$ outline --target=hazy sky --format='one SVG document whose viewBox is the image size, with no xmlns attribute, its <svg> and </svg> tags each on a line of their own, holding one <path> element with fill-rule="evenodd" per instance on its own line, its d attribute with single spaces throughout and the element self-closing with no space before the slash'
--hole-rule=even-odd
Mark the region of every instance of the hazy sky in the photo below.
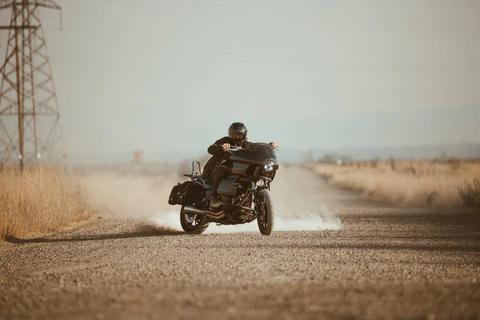
<svg viewBox="0 0 480 320">
<path fill-rule="evenodd" d="M 360 1 L 318 0 L 236 0 L 58 0 L 63 8 L 63 31 L 59 30 L 58 13 L 43 11 L 45 31 L 65 127 L 65 134 L 72 155 L 128 153 L 135 149 L 143 149 L 149 154 L 201 149 L 223 134 L 231 121 L 244 121 L 249 128 L 252 140 L 277 140 L 285 148 L 327 148 L 387 146 L 479 142 L 480 104 L 480 1 L 364 0 Z"/>
</svg>

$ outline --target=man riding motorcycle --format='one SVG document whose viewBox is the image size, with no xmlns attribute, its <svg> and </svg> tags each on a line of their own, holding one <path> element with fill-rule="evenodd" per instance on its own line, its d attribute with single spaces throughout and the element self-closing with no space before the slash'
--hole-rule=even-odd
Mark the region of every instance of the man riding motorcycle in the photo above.
<svg viewBox="0 0 480 320">
<path fill-rule="evenodd" d="M 218 198 L 217 193 L 218 187 L 222 179 L 228 176 L 228 170 L 225 165 L 228 167 L 228 152 L 231 147 L 235 147 L 248 148 L 250 143 L 247 139 L 247 134 L 248 130 L 244 124 L 240 122 L 233 122 L 228 129 L 228 135 L 218 140 L 208 148 L 208 153 L 212 155 L 205 165 L 202 177 L 212 183 L 212 195 L 210 205 L 211 209 L 216 209 L 222 205 L 222 201 Z M 278 146 L 275 142 L 271 142 L 272 148 L 277 148 Z"/>
</svg>

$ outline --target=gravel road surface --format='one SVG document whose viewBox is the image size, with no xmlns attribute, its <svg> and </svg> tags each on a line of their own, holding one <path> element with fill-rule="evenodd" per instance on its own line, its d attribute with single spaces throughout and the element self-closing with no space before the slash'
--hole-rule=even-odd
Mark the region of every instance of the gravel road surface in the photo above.
<svg viewBox="0 0 480 320">
<path fill-rule="evenodd" d="M 348 319 L 364 318 L 371 319 L 475 319 L 480 317 L 480 213 L 471 212 L 389 208 L 367 203 L 356 195 L 330 187 L 304 169 L 290 168 L 286 174 L 300 178 L 312 187 L 324 205 L 341 219 L 343 228 L 338 230 L 280 231 L 268 237 L 255 232 L 215 233 L 193 236 L 162 228 L 145 221 L 117 218 L 103 218 L 72 231 L 46 237 L 27 239 L 12 238 L 0 245 L 0 319 L 193 319 L 199 318 L 226 319 L 327 319 L 331 318 Z M 301 220 L 298 212 L 294 215 Z"/>
</svg>

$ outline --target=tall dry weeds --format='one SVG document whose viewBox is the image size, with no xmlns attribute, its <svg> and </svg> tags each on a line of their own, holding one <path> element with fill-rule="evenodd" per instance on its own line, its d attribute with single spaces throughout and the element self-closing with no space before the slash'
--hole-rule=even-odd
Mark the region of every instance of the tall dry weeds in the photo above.
<svg viewBox="0 0 480 320">
<path fill-rule="evenodd" d="M 479 179 L 478 177 L 473 179 L 471 183 L 467 183 L 461 187 L 459 189 L 459 195 L 462 199 L 465 206 L 470 207 L 476 207 L 480 208 L 480 177 Z"/>
<path fill-rule="evenodd" d="M 313 170 L 325 178 L 332 184 L 343 188 L 360 192 L 367 197 L 399 206 L 421 207 L 432 206 L 441 207 L 480 206 L 480 185 L 476 182 L 480 177 L 480 161 L 432 161 L 388 160 L 390 161 L 356 162 L 344 165 L 326 164 L 322 163 L 314 166 Z"/>
<path fill-rule="evenodd" d="M 64 226 L 88 218 L 89 212 L 76 178 L 59 168 L 37 166 L 26 168 L 22 174 L 17 169 L 7 168 L 0 170 L 0 239 L 4 239 L 9 236 L 23 236 L 36 233 L 53 232 Z"/>
</svg>

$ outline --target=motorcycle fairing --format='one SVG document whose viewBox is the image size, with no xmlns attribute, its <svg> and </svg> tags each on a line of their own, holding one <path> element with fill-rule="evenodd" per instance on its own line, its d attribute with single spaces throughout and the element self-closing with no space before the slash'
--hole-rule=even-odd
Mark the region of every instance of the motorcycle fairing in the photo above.
<svg viewBox="0 0 480 320">
<path fill-rule="evenodd" d="M 263 165 L 265 160 L 270 159 L 276 163 L 277 158 L 275 152 L 270 144 L 262 143 L 250 143 L 247 149 L 238 150 L 230 156 L 229 160 L 233 162 L 247 163 L 252 164 L 259 165 Z"/>
</svg>

